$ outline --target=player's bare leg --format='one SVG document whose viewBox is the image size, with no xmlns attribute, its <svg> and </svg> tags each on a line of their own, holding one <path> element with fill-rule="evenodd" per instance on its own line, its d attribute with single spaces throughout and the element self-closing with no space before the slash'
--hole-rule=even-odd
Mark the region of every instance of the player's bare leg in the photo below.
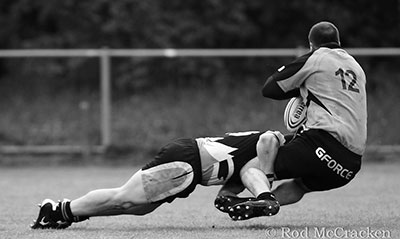
<svg viewBox="0 0 400 239">
<path fill-rule="evenodd" d="M 72 201 L 70 205 L 73 214 L 79 216 L 107 216 L 123 214 L 135 214 L 135 208 L 139 205 L 148 204 L 149 202 L 146 197 L 143 186 L 142 179 L 142 171 L 140 170 L 131 177 L 123 186 L 116 188 L 95 190 L 90 192 L 84 196 Z"/>
<path fill-rule="evenodd" d="M 267 192 L 271 192 L 271 190 L 273 179 L 274 178 L 270 175 L 274 175 L 274 164 L 276 156 L 278 152 L 279 146 L 283 145 L 284 141 L 284 137 L 281 133 L 277 132 L 268 131 L 261 135 L 257 143 L 256 147 L 257 153 L 257 157 L 248 162 L 241 170 L 241 178 L 244 185 L 253 195 L 257 197 L 261 194 Z"/>
<path fill-rule="evenodd" d="M 255 165 L 259 164 L 257 157 L 246 164 L 242 169 L 241 178 L 243 183 L 246 187 L 255 197 L 253 200 L 247 200 L 244 202 L 238 203 L 228 208 L 228 212 L 230 217 L 234 220 L 245 220 L 256 217 L 263 216 L 271 216 L 276 214 L 279 210 L 279 204 L 275 197 L 271 192 L 270 188 L 270 184 L 266 175 L 259 169 L 254 167 Z"/>
<path fill-rule="evenodd" d="M 269 184 L 269 188 L 271 189 L 275 174 L 274 173 L 274 166 L 279 147 L 285 143 L 285 137 L 278 131 L 268 131 L 261 135 L 259 140 L 256 146 L 257 153 L 257 157 L 259 160 L 260 167 L 258 168 L 267 176 Z"/>
<path fill-rule="evenodd" d="M 31 227 L 35 229 L 38 228 L 53 228 L 60 229 L 68 227 L 73 222 L 77 222 L 82 221 L 94 216 L 105 216 L 125 214 L 143 215 L 153 210 L 161 204 L 149 204 L 144 193 L 141 176 L 141 171 L 137 171 L 123 186 L 116 188 L 94 190 L 79 198 L 72 201 L 65 199 L 57 203 L 47 199 L 43 201 L 41 207 L 38 218 Z"/>
<path fill-rule="evenodd" d="M 296 179 L 288 181 L 287 181 L 279 185 L 273 192 L 279 202 L 281 206 L 286 205 L 292 204 L 297 202 L 300 201 L 305 194 L 311 191 L 306 187 L 300 179 Z"/>
<path fill-rule="evenodd" d="M 279 204 L 271 190 L 273 178 L 268 178 L 267 175 L 273 175 L 274 173 L 273 169 L 276 156 L 280 145 L 283 145 L 284 141 L 283 135 L 278 132 L 273 132 L 269 131 L 261 135 L 257 145 L 257 157 L 250 161 L 242 168 L 240 173 L 243 184 L 256 198 L 256 200 L 247 201 L 242 203 L 238 203 L 229 209 L 229 213 L 232 219 L 237 220 L 245 220 L 254 217 L 275 215 L 279 210 Z"/>
<path fill-rule="evenodd" d="M 161 205 L 161 201 L 182 191 L 193 181 L 193 170 L 190 164 L 183 162 L 171 162 L 163 164 L 144 170 L 140 170 L 133 175 L 123 186 L 116 188 L 95 190 L 90 192 L 84 196 L 72 201 L 64 200 L 57 204 L 50 200 L 46 199 L 40 209 L 38 218 L 31 227 L 32 229 L 42 228 L 50 228 L 57 229 L 66 228 L 74 222 L 79 222 L 94 216 L 106 216 L 126 214 L 139 215 L 143 215 L 151 212 Z"/>
</svg>

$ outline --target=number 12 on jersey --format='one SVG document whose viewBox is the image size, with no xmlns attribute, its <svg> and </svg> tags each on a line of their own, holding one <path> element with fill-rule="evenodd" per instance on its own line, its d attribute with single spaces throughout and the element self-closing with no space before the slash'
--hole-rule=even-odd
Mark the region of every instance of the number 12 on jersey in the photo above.
<svg viewBox="0 0 400 239">
<path fill-rule="evenodd" d="M 361 91 L 357 88 L 355 86 L 357 82 L 357 78 L 355 73 L 351 70 L 344 70 L 341 68 L 339 68 L 335 73 L 336 76 L 340 75 L 343 90 L 347 90 L 352 91 L 358 93 Z M 350 83 L 348 85 L 346 79 L 349 79 Z"/>
</svg>

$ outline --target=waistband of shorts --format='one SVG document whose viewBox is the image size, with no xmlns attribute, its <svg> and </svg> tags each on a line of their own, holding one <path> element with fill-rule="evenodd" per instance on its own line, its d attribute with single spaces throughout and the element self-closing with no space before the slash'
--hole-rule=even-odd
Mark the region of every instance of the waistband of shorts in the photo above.
<svg viewBox="0 0 400 239">
<path fill-rule="evenodd" d="M 324 130 L 320 129 L 307 129 L 302 132 L 303 133 L 308 133 L 306 132 L 313 133 L 317 133 L 323 136 L 324 138 L 324 140 L 328 140 L 340 147 L 350 156 L 354 159 L 359 159 L 360 161 L 362 157 L 363 156 L 352 151 L 346 147 L 338 140 L 332 135 L 328 132 Z"/>
</svg>

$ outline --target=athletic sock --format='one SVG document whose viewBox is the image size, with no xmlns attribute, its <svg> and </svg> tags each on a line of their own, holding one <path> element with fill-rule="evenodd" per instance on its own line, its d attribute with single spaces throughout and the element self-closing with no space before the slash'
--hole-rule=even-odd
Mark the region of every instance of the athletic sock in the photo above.
<svg viewBox="0 0 400 239">
<path fill-rule="evenodd" d="M 64 199 L 60 204 L 62 215 L 64 220 L 68 222 L 78 222 L 83 221 L 89 219 L 89 217 L 85 216 L 74 216 L 72 213 L 70 206 L 70 200 L 66 200 Z"/>
<path fill-rule="evenodd" d="M 257 197 L 258 200 L 272 200 L 276 201 L 275 195 L 273 193 L 269 192 L 264 192 L 260 194 Z"/>
</svg>

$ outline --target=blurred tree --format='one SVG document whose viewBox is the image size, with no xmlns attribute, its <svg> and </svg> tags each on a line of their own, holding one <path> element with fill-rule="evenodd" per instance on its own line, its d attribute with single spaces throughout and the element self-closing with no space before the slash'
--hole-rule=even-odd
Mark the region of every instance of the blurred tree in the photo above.
<svg viewBox="0 0 400 239">
<path fill-rule="evenodd" d="M 399 28 L 399 0 L 388 0 L 382 2 L 370 0 L 355 0 L 351 1 L 341 0 L 322 1 L 306 0 L 301 1 L 283 0 L 278 1 L 266 0 L 239 1 L 235 0 L 146 0 L 121 0 L 117 1 L 99 0 L 68 0 L 58 1 L 36 0 L 1 0 L 0 5 L 0 47 L 8 49 L 15 48 L 99 48 L 105 46 L 112 48 L 266 48 L 307 46 L 307 34 L 310 26 L 319 21 L 324 20 L 332 21 L 339 27 L 342 37 L 342 42 L 345 47 L 400 47 Z M 230 72 L 242 77 L 248 67 L 256 68 L 255 72 L 261 72 L 262 65 L 255 65 L 253 60 L 243 59 L 241 63 L 229 64 L 223 59 L 190 59 L 170 61 L 157 59 L 144 59 L 113 60 L 115 87 L 127 91 L 167 84 L 164 78 L 168 77 L 168 84 L 180 84 L 180 82 L 203 81 L 210 83 L 230 80 Z M 78 79 L 84 87 L 92 88 L 97 82 L 97 65 L 80 59 L 69 59 L 67 63 L 54 59 L 47 63 L 48 67 L 42 67 L 40 78 L 50 78 L 59 77 L 65 79 L 64 84 L 71 78 Z M 15 64 L 7 64 L 3 62 L 0 66 L 0 74 L 21 74 L 38 67 L 35 62 L 30 61 L 18 69 L 14 69 Z M 80 78 L 73 72 L 79 72 Z"/>
</svg>

